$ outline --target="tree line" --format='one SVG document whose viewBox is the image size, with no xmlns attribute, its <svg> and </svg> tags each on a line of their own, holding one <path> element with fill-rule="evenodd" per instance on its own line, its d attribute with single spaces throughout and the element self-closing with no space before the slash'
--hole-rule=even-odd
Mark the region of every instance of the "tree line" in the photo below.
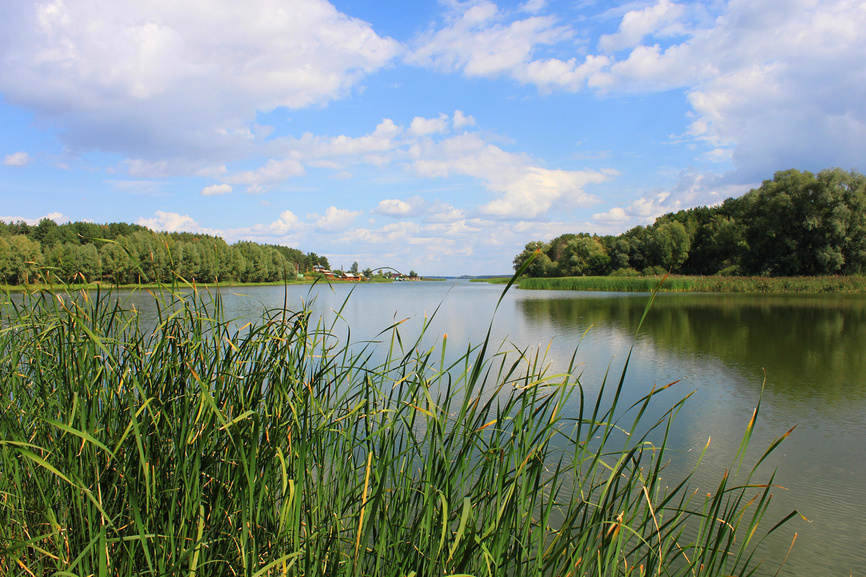
<svg viewBox="0 0 866 577">
<path fill-rule="evenodd" d="M 189 281 L 206 282 L 223 281 L 246 282 L 271 282 L 294 278 L 299 273 L 309 272 L 317 265 L 329 268 L 328 259 L 313 252 L 305 253 L 293 248 L 243 241 L 230 245 L 222 238 L 204 234 L 155 232 L 140 225 L 122 223 L 100 224 L 81 222 L 58 224 L 49 219 L 42 219 L 37 225 L 30 225 L 22 221 L 11 223 L 0 222 L 0 283 L 10 285 L 28 284 L 35 282 L 62 282 L 66 283 L 102 281 L 114 284 L 130 284 L 142 282 L 171 282 L 176 275 Z"/>
<path fill-rule="evenodd" d="M 562 235 L 548 242 L 532 241 L 513 260 L 517 271 L 532 254 L 539 253 L 525 273 L 534 277 L 657 274 L 779 276 L 858 275 L 866 273 L 866 175 L 833 167 L 815 174 L 794 169 L 775 173 L 773 179 L 737 198 L 730 198 L 713 208 L 705 206 L 662 215 L 652 225 L 635 227 L 618 236 L 601 236 L 584 233 Z"/>
</svg>

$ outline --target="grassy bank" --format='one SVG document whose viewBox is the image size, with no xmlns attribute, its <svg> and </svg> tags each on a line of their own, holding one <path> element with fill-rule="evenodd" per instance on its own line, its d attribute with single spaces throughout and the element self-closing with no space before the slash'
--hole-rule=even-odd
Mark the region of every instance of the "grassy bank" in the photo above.
<svg viewBox="0 0 866 577">
<path fill-rule="evenodd" d="M 22 304 L 4 304 L 0 323 L 0 573 L 6 575 L 188 575 L 203 576 L 316 575 L 438 576 L 447 575 L 741 575 L 755 569 L 752 553 L 763 531 L 757 527 L 768 505 L 772 480 L 725 473 L 714 487 L 693 491 L 686 479 L 660 479 L 667 458 L 664 440 L 681 401 L 656 423 L 645 423 L 645 409 L 657 399 L 655 390 L 629 409 L 618 406 L 623 379 L 614 377 L 597 398 L 586 398 L 576 376 L 546 375 L 537 356 L 494 354 L 488 341 L 448 362 L 447 339 L 428 351 L 393 327 L 382 332 L 380 345 L 347 347 L 307 312 L 271 311 L 241 329 L 224 317 L 220 301 L 198 292 L 182 295 L 156 293 L 160 312 L 154 329 L 110 295 L 95 299 L 85 293 L 29 295 Z M 580 414 L 561 416 L 562 406 L 578 400 Z M 754 419 L 745 432 L 741 451 L 747 447 Z"/>
<path fill-rule="evenodd" d="M 866 293 L 866 277 L 850 277 L 832 276 L 810 277 L 706 277 L 668 275 L 659 290 L 663 292 L 722 292 L 745 293 Z M 605 276 L 596 277 L 523 278 L 519 282 L 519 289 L 532 289 L 590 291 L 651 292 L 658 287 L 663 277 L 627 277 Z"/>
</svg>

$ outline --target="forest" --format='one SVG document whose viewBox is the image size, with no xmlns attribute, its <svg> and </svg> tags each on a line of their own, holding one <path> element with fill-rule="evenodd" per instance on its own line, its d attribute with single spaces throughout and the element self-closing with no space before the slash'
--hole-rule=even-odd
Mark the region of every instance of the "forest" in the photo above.
<svg viewBox="0 0 866 577">
<path fill-rule="evenodd" d="M 815 173 L 793 169 L 777 172 L 773 179 L 737 198 L 729 198 L 717 206 L 704 206 L 662 215 L 652 225 L 635 227 L 618 236 L 601 236 L 584 233 L 564 234 L 548 242 L 531 241 L 513 260 L 516 271 L 534 254 L 539 253 L 525 272 L 531 277 L 602 276 L 608 275 L 627 276 L 663 274 L 742 276 L 777 276 L 860 275 L 866 273 L 866 175 L 835 168 Z"/>
<path fill-rule="evenodd" d="M 271 282 L 294 278 L 296 274 L 311 271 L 316 264 L 330 269 L 327 258 L 312 252 L 306 254 L 294 248 L 243 241 L 230 245 L 221 238 L 209 235 L 178 232 L 155 232 L 140 225 L 120 223 L 102 224 L 75 222 L 60 224 L 46 218 L 32 226 L 22 221 L 10 223 L 0 222 L 0 284 L 13 285 L 60 282 L 64 283 L 101 281 L 116 284 L 131 284 L 143 282 L 170 282 L 177 276 L 191 282 Z"/>
</svg>

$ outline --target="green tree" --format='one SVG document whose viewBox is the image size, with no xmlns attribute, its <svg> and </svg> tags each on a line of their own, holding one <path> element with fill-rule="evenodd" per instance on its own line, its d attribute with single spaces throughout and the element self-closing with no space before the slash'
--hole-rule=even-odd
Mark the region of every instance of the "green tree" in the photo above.
<svg viewBox="0 0 866 577">
<path fill-rule="evenodd" d="M 595 275 L 604 273 L 610 259 L 597 237 L 591 237 L 587 235 L 577 235 L 566 242 L 562 251 L 560 259 L 557 264 L 559 273 L 563 276 L 576 276 Z"/>
<path fill-rule="evenodd" d="M 521 268 L 529 258 L 538 253 L 525 272 L 525 274 L 531 277 L 543 277 L 550 276 L 555 269 L 555 265 L 548 254 L 550 248 L 549 244 L 542 241 L 533 241 L 526 244 L 524 250 L 516 256 L 513 261 L 513 265 L 515 272 Z"/>
<path fill-rule="evenodd" d="M 649 266 L 660 267 L 667 271 L 677 271 L 687 257 L 690 245 L 688 234 L 682 222 L 666 222 L 658 226 L 652 227 L 645 238 L 642 248 Z"/>
<path fill-rule="evenodd" d="M 39 243 L 21 234 L 17 234 L 0 240 L 0 276 L 6 284 L 15 285 L 27 284 L 38 279 L 42 256 Z"/>
</svg>

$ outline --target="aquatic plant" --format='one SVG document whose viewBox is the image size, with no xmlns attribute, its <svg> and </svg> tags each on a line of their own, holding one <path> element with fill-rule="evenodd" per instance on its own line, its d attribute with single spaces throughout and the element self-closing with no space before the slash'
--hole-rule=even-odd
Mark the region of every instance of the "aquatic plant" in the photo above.
<svg viewBox="0 0 866 577">
<path fill-rule="evenodd" d="M 252 324 L 225 318 L 220 296 L 176 289 L 153 293 L 159 315 L 152 326 L 113 293 L 42 293 L 6 300 L 0 320 L 0 567 L 3 575 L 192 575 L 197 576 L 328 575 L 435 576 L 448 575 L 751 575 L 755 570 L 758 541 L 793 515 L 759 533 L 773 486 L 772 473 L 757 481 L 758 466 L 779 441 L 739 475 L 736 462 L 711 490 L 691 488 L 690 477 L 664 481 L 668 431 L 685 400 L 676 403 L 657 421 L 647 422 L 647 410 L 662 389 L 654 389 L 631 407 L 619 406 L 628 362 L 620 377 L 609 377 L 595 397 L 587 395 L 573 370 L 547 375 L 543 354 L 497 348 L 489 339 L 454 355 L 443 336 L 435 348 L 422 348 L 423 333 L 410 339 L 394 323 L 369 344 L 339 341 L 336 329 L 308 311 L 266 311 Z M 756 409 L 737 457 L 741 464 L 757 414 Z M 567 401 L 580 407 L 577 414 L 562 414 Z"/>
</svg>

